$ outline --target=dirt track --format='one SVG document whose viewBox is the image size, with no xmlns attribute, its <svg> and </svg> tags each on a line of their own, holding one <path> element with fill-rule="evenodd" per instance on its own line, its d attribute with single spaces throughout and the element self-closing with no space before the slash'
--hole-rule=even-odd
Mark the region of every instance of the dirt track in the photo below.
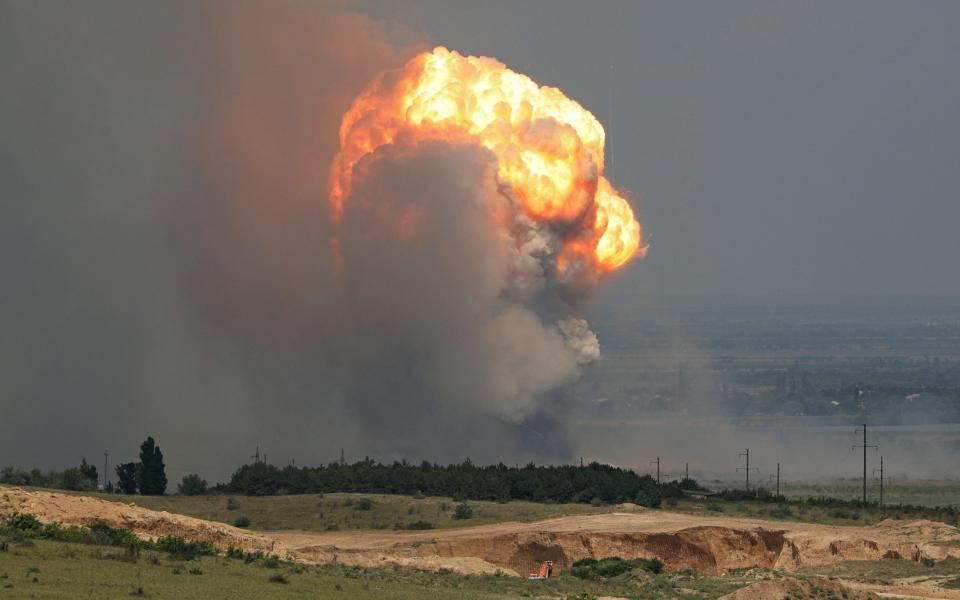
<svg viewBox="0 0 960 600">
<path fill-rule="evenodd" d="M 644 510 L 596 515 L 563 517 L 527 523 L 505 523 L 453 529 L 407 532 L 380 531 L 308 532 L 282 531 L 250 532 L 222 524 L 95 498 L 0 487 L 0 516 L 16 511 L 36 515 L 41 521 L 83 525 L 99 520 L 118 527 L 125 527 L 142 536 L 178 535 L 191 539 L 209 540 L 221 548 L 231 545 L 250 550 L 261 550 L 304 562 L 335 562 L 363 566 L 400 566 L 434 570 L 447 569 L 462 573 L 503 573 L 521 575 L 534 571 L 541 560 L 553 560 L 561 570 L 580 558 L 615 556 L 629 558 L 657 556 L 670 571 L 691 568 L 705 574 L 719 574 L 734 568 L 759 567 L 794 571 L 801 567 L 824 565 L 845 561 L 901 558 L 909 560 L 960 558 L 960 531 L 954 527 L 930 521 L 886 521 L 871 527 L 845 527 L 696 515 Z M 939 590 L 940 598 L 960 598 L 960 594 Z M 911 595 L 912 590 L 900 588 L 901 593 Z"/>
</svg>

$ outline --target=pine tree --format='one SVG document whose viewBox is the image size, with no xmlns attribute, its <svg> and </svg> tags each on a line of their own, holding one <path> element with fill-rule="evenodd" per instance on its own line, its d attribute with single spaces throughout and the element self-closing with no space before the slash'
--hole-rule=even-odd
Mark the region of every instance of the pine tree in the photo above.
<svg viewBox="0 0 960 600">
<path fill-rule="evenodd" d="M 137 473 L 137 482 L 140 494 L 145 495 L 164 495 L 167 484 L 162 452 L 152 437 L 148 437 L 141 446 L 140 453 L 140 463 Z"/>
</svg>

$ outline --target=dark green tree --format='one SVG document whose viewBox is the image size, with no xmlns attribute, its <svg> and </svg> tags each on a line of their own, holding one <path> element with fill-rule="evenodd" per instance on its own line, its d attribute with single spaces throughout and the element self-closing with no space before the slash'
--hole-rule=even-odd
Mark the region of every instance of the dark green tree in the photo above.
<svg viewBox="0 0 960 600">
<path fill-rule="evenodd" d="M 140 447 L 140 462 L 137 473 L 137 485 L 141 495 L 164 495 L 167 484 L 162 452 L 152 437 L 148 437 Z"/>
<path fill-rule="evenodd" d="M 178 487 L 178 493 L 183 495 L 192 496 L 206 494 L 208 487 L 208 483 L 196 474 L 190 474 L 183 477 L 182 481 Z"/>
<path fill-rule="evenodd" d="M 118 482 L 117 486 L 121 493 L 131 495 L 137 493 L 137 485 L 138 465 L 132 462 L 119 464 L 116 467 L 116 473 L 118 478 Z"/>
<path fill-rule="evenodd" d="M 80 473 L 90 481 L 94 487 L 98 484 L 99 478 L 97 469 L 95 465 L 89 464 L 86 461 L 84 457 L 79 468 Z"/>
</svg>

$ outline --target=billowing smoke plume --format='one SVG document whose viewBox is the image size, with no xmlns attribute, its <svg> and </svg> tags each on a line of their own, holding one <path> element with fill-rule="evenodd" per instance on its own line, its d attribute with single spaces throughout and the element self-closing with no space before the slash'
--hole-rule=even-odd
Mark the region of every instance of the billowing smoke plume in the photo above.
<svg viewBox="0 0 960 600">
<path fill-rule="evenodd" d="M 234 17 L 230 26 L 218 25 L 213 101 L 203 127 L 202 161 L 210 188 L 203 215 L 187 237 L 200 259 L 188 280 L 188 290 L 215 335 L 233 349 L 254 412 L 261 415 L 265 437 L 308 452 L 333 452 L 340 446 L 382 458 L 506 460 L 569 456 L 561 421 L 547 411 L 554 392 L 577 377 L 580 367 L 599 358 L 599 341 L 577 314 L 577 304 L 607 272 L 624 264 L 640 250 L 640 230 L 627 203 L 602 176 L 603 130 L 590 114 L 556 90 L 541 88 L 490 59 L 478 59 L 486 68 L 523 83 L 523 95 L 484 93 L 492 120 L 478 129 L 435 119 L 438 99 L 468 88 L 450 85 L 436 96 L 420 98 L 424 113 L 413 123 L 396 117 L 400 95 L 428 56 L 445 56 L 462 69 L 468 60 L 440 49 L 398 65 L 412 53 L 374 42 L 354 54 L 341 52 L 357 38 L 382 39 L 374 24 L 345 14 L 311 31 L 297 14 L 273 32 L 255 12 Z M 312 52 L 336 67 L 328 79 L 289 64 Z"/>
<path fill-rule="evenodd" d="M 384 93 L 425 59 L 423 40 L 366 17 L 312 3 L 172 3 L 143 10 L 123 2 L 106 2 L 77 11 L 39 2 L 3 8 L 0 62 L 11 93 L 0 102 L 7 143 L 0 169 L 4 199 L 2 271 L 4 276 L 0 440 L 1 463 L 57 469 L 84 456 L 90 461 L 109 448 L 112 462 L 134 459 L 137 445 L 148 434 L 160 441 L 174 481 L 188 469 L 219 480 L 260 445 L 274 462 L 323 463 L 345 450 L 349 458 L 509 461 L 570 458 L 561 417 L 549 408 L 557 393 L 600 353 L 597 338 L 578 316 L 577 305 L 602 275 L 638 251 L 639 231 L 627 205 L 603 177 L 603 129 L 582 107 L 486 58 L 481 62 L 530 97 L 513 109 L 494 103 L 495 127 L 415 136 L 407 123 L 392 122 L 392 137 L 345 158 L 362 136 L 339 137 L 345 116 L 378 89 Z M 331 188 L 346 173 L 352 184 L 337 191 L 341 210 L 331 211 Z M 30 431 L 58 439 L 57 447 L 40 447 Z M 549 106 L 585 113 L 567 122 Z M 490 142 L 495 131 L 518 152 Z M 545 160 L 530 163 L 528 150 L 540 151 Z"/>
<path fill-rule="evenodd" d="M 342 293 L 349 338 L 357 345 L 354 365 L 365 385 L 372 375 L 402 367 L 390 390 L 348 391 L 349 403 L 369 404 L 365 411 L 390 413 L 393 424 L 412 408 L 400 399 L 412 389 L 418 398 L 415 416 L 448 415 L 452 420 L 493 417 L 518 424 L 537 412 L 545 395 L 577 375 L 579 366 L 599 358 L 599 342 L 569 302 L 598 280 L 602 272 L 621 266 L 639 250 L 639 228 L 628 205 L 602 177 L 603 130 L 589 113 L 554 89 L 542 88 L 491 59 L 465 58 L 441 48 L 418 56 L 401 69 L 382 74 L 357 98 L 342 120 L 340 150 L 331 169 L 332 244 L 337 286 Z M 388 356 L 381 365 L 366 363 L 370 345 Z"/>
</svg>

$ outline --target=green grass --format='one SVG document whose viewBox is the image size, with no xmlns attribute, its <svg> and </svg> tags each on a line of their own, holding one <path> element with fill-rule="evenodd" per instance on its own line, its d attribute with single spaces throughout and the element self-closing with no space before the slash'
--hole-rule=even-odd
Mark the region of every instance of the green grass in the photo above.
<svg viewBox="0 0 960 600">
<path fill-rule="evenodd" d="M 884 485 L 884 502 L 888 505 L 905 504 L 921 506 L 960 506 L 960 480 L 933 480 L 895 481 Z M 847 479 L 817 482 L 791 482 L 782 484 L 781 489 L 783 494 L 789 498 L 821 497 L 821 496 L 856 500 L 862 498 L 862 480 Z M 868 499 L 876 502 L 879 498 L 879 485 L 877 481 L 868 481 Z"/>
<path fill-rule="evenodd" d="M 898 511 L 895 507 L 837 507 L 782 503 L 769 503 L 757 501 L 728 501 L 712 499 L 708 500 L 678 500 L 665 503 L 664 510 L 712 516 L 723 516 L 812 523 L 843 526 L 859 526 L 872 525 L 888 518 L 909 520 L 923 518 L 934 520 L 942 520 L 953 525 L 956 517 L 933 513 L 921 515 Z"/>
<path fill-rule="evenodd" d="M 420 499 L 409 496 L 335 493 L 260 497 L 229 495 L 181 496 L 131 496 L 100 494 L 88 494 L 107 500 L 136 504 L 149 509 L 166 511 L 233 525 L 241 516 L 249 519 L 249 528 L 256 530 L 301 530 L 305 531 L 381 529 L 392 529 L 399 524 L 402 528 L 420 521 L 432 524 L 436 528 L 460 527 L 509 521 L 530 521 L 560 516 L 604 513 L 616 510 L 615 506 L 595 507 L 585 504 L 545 504 L 515 501 L 506 503 L 471 501 L 472 519 L 453 519 L 456 503 L 450 498 L 429 497 Z M 364 498 L 373 502 L 366 511 Z M 235 509 L 228 508 L 230 498 Z"/>
<path fill-rule="evenodd" d="M 177 561 L 164 553 L 144 552 L 135 558 L 118 549 L 37 540 L 28 545 L 11 544 L 7 550 L 0 552 L 0 597 L 27 597 L 43 599 L 84 597 L 117 598 L 143 597 L 182 600 L 217 598 L 336 598 L 342 600 L 402 599 L 471 600 L 529 597 L 567 598 L 572 595 L 613 596 L 647 599 L 666 597 L 686 599 L 717 598 L 747 583 L 742 577 L 702 578 L 690 573 L 673 575 L 628 574 L 606 581 L 583 581 L 568 574 L 543 582 L 497 576 L 459 576 L 448 573 L 431 573 L 407 570 L 363 569 L 336 565 L 306 566 L 281 563 L 277 568 L 270 568 L 259 562 L 247 564 L 240 560 L 206 556 L 192 561 Z"/>
</svg>

